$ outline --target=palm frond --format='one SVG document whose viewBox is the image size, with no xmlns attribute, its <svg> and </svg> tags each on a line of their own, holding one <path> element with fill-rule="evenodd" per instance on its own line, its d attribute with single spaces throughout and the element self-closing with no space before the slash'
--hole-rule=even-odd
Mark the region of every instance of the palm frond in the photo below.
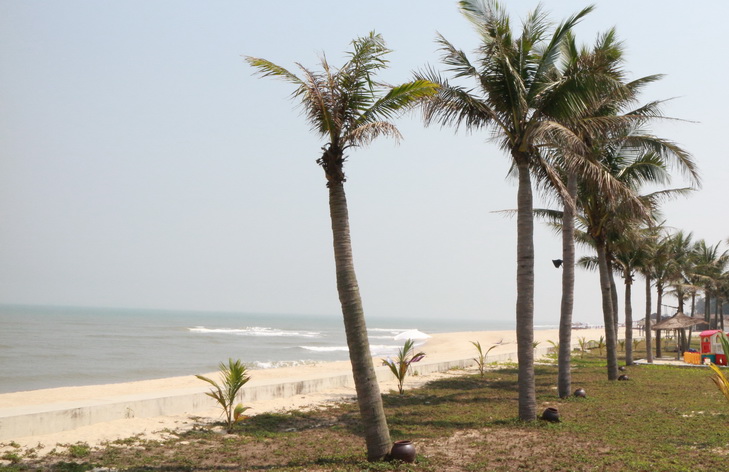
<svg viewBox="0 0 729 472">
<path fill-rule="evenodd" d="M 355 122 L 353 126 L 357 127 L 362 124 L 377 120 L 390 119 L 394 118 L 397 114 L 416 105 L 423 100 L 434 95 L 438 91 L 439 85 L 433 82 L 425 80 L 416 80 L 393 87 L 385 95 L 374 102 L 370 107 L 365 110 Z"/>
<path fill-rule="evenodd" d="M 563 42 L 569 38 L 569 33 L 582 19 L 585 16 L 594 10 L 595 6 L 588 6 L 577 13 L 569 17 L 557 26 L 553 33 L 550 41 L 542 53 L 542 56 L 534 75 L 539 81 L 544 76 L 549 69 L 555 67 L 560 54 Z"/>
<path fill-rule="evenodd" d="M 549 223 L 552 223 L 561 225 L 562 220 L 563 216 L 563 212 L 559 210 L 536 208 L 533 211 L 534 216 Z"/>
<path fill-rule="evenodd" d="M 499 120 L 498 114 L 484 101 L 470 90 L 452 84 L 431 68 L 416 72 L 415 78 L 438 84 L 438 91 L 422 104 L 421 108 L 426 127 L 435 122 L 444 126 L 451 125 L 457 130 L 462 126 L 468 129 L 476 129 L 485 127 L 492 123 L 496 123 L 501 129 L 507 129 Z"/>
<path fill-rule="evenodd" d="M 598 260 L 597 256 L 582 256 L 577 262 L 577 266 L 587 270 L 594 271 L 598 270 Z"/>
<path fill-rule="evenodd" d="M 363 124 L 351 130 L 342 140 L 343 149 L 350 147 L 355 147 L 368 144 L 379 137 L 390 137 L 395 138 L 397 142 L 402 139 L 402 135 L 394 124 L 384 121 L 378 121 Z"/>
<path fill-rule="evenodd" d="M 257 74 L 263 77 L 277 77 L 299 86 L 305 86 L 304 82 L 294 74 L 283 67 L 277 65 L 267 60 L 250 56 L 243 56 L 246 62 L 257 70 Z"/>
<path fill-rule="evenodd" d="M 441 35 L 437 33 L 436 41 L 439 45 L 439 48 L 441 52 L 441 61 L 449 67 L 447 71 L 452 72 L 456 78 L 471 77 L 478 79 L 479 75 L 477 70 L 470 62 L 465 53 L 454 46 Z"/>
</svg>

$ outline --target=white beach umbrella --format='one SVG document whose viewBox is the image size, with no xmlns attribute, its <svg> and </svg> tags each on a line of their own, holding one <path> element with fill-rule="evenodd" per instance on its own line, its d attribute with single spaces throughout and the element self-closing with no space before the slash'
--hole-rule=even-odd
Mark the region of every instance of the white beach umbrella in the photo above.
<svg viewBox="0 0 729 472">
<path fill-rule="evenodd" d="M 414 341 L 419 340 L 425 340 L 431 337 L 431 336 L 416 329 L 412 330 L 405 331 L 395 336 L 393 340 L 405 340 L 410 339 Z"/>
</svg>

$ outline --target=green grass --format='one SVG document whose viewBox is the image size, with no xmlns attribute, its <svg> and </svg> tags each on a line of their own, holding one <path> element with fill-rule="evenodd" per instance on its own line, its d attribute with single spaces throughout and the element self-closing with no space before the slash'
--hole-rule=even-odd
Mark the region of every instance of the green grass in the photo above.
<svg viewBox="0 0 729 472">
<path fill-rule="evenodd" d="M 411 439 L 419 454 L 416 464 L 390 463 L 369 464 L 363 461 L 365 453 L 356 405 L 346 404 L 320 411 L 255 415 L 236 427 L 232 436 L 201 429 L 194 430 L 165 441 L 118 441 L 96 450 L 80 447 L 44 458 L 12 458 L 5 470 L 88 470 L 94 467 L 109 467 L 132 471 L 167 470 L 384 471 L 568 471 L 633 470 L 668 471 L 725 470 L 729 461 L 729 404 L 711 381 L 709 369 L 650 366 L 629 366 L 629 382 L 607 382 L 605 361 L 591 353 L 582 358 L 574 356 L 573 388 L 584 387 L 588 398 L 557 399 L 556 386 L 557 366 L 541 365 L 536 368 L 537 398 L 540 412 L 548 406 L 558 407 L 562 423 L 522 423 L 516 419 L 517 396 L 516 387 L 517 376 L 515 367 L 486 372 L 485 377 L 459 372 L 402 395 L 384 395 L 384 401 L 393 440 Z"/>
</svg>

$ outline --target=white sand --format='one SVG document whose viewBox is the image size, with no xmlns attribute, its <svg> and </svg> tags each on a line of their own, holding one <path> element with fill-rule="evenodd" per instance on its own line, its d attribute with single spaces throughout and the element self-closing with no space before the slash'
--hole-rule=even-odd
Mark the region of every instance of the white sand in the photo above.
<svg viewBox="0 0 729 472">
<path fill-rule="evenodd" d="M 220 409 L 211 409 L 210 411 L 199 413 L 193 418 L 184 414 L 150 418 L 131 418 L 96 424 L 58 433 L 17 438 L 11 440 L 25 448 L 36 447 L 41 443 L 40 453 L 46 452 L 57 445 L 84 442 L 92 446 L 100 445 L 106 442 L 138 435 L 149 440 L 163 438 L 168 432 L 190 429 L 196 425 L 211 423 L 220 419 Z M 143 392 L 158 393 L 163 396 L 166 391 L 204 387 L 204 383 L 193 376 L 171 378 L 118 384 L 59 388 L 4 394 L 0 394 L 0 408 L 12 412 L 14 408 L 19 411 L 28 406 L 94 400 Z M 501 331 L 469 332 L 435 334 L 418 348 L 427 354 L 424 362 L 447 361 L 473 358 L 477 353 L 470 341 L 479 341 L 484 349 L 499 343 L 489 354 L 489 358 L 502 354 L 512 354 L 515 361 L 517 348 L 515 331 Z M 323 392 L 257 402 L 246 405 L 252 408 L 246 413 L 252 415 L 268 412 L 310 408 L 341 401 L 352 401 L 355 395 L 354 388 L 342 388 Z M 335 374 L 349 371 L 349 362 L 345 361 L 285 368 L 257 370 L 250 371 L 252 382 L 304 380 L 327 373 Z M 461 374 L 445 372 L 407 377 L 405 389 L 414 388 L 439 377 Z M 549 346 L 548 341 L 558 342 L 558 330 L 535 330 L 535 340 L 541 343 L 539 347 Z M 572 331 L 573 343 L 581 336 L 588 340 L 596 340 L 605 334 L 602 329 L 585 329 Z M 389 375 L 379 383 L 383 392 L 397 389 L 397 381 Z M 0 451 L 8 450 L 8 445 L 1 446 Z M 380 359 L 376 359 L 376 365 L 380 365 Z"/>
</svg>

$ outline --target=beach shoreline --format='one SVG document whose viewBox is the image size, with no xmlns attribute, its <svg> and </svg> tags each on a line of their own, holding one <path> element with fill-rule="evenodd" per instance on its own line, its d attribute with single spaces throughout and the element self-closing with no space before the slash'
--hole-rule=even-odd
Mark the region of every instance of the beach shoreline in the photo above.
<svg viewBox="0 0 729 472">
<path fill-rule="evenodd" d="M 161 415 L 135 413 L 106 421 L 101 421 L 71 429 L 43 434 L 8 437 L 0 432 L 0 444 L 14 443 L 26 448 L 43 444 L 45 449 L 60 444 L 86 443 L 94 447 L 109 441 L 140 435 L 148 439 L 160 439 L 170 432 L 189 429 L 197 425 L 214 423 L 220 419 L 220 411 L 214 403 L 196 400 L 204 397 L 208 386 L 193 375 L 161 379 L 78 387 L 66 387 L 0 394 L 0 425 L 27 415 L 32 421 L 34 413 L 43 422 L 43 413 L 66 409 L 71 412 L 95 405 L 102 411 L 110 409 L 104 405 L 124 406 L 125 402 L 194 396 L 194 411 L 187 407 L 179 411 L 167 411 Z M 337 361 L 298 366 L 248 371 L 252 378 L 245 388 L 257 392 L 262 389 L 266 394 L 243 395 L 243 401 L 250 415 L 272 412 L 312 408 L 340 401 L 352 401 L 355 397 L 349 361 Z M 516 362 L 516 330 L 476 331 L 432 334 L 419 349 L 426 353 L 425 359 L 412 367 L 419 375 L 408 376 L 405 388 L 415 388 L 427 382 L 446 375 L 455 375 L 447 369 L 470 367 L 477 352 L 470 341 L 478 341 L 484 349 L 497 345 L 488 355 L 487 362 Z M 558 340 L 558 328 L 534 331 L 534 340 L 538 343 L 535 353 L 542 357 Z M 589 328 L 572 330 L 573 345 L 577 344 L 579 337 L 595 341 L 605 334 L 602 328 Z M 396 389 L 396 380 L 384 367 L 378 367 L 378 379 L 383 393 Z M 375 357 L 376 366 L 381 365 L 381 358 Z M 216 372 L 204 374 L 215 378 Z"/>
</svg>

